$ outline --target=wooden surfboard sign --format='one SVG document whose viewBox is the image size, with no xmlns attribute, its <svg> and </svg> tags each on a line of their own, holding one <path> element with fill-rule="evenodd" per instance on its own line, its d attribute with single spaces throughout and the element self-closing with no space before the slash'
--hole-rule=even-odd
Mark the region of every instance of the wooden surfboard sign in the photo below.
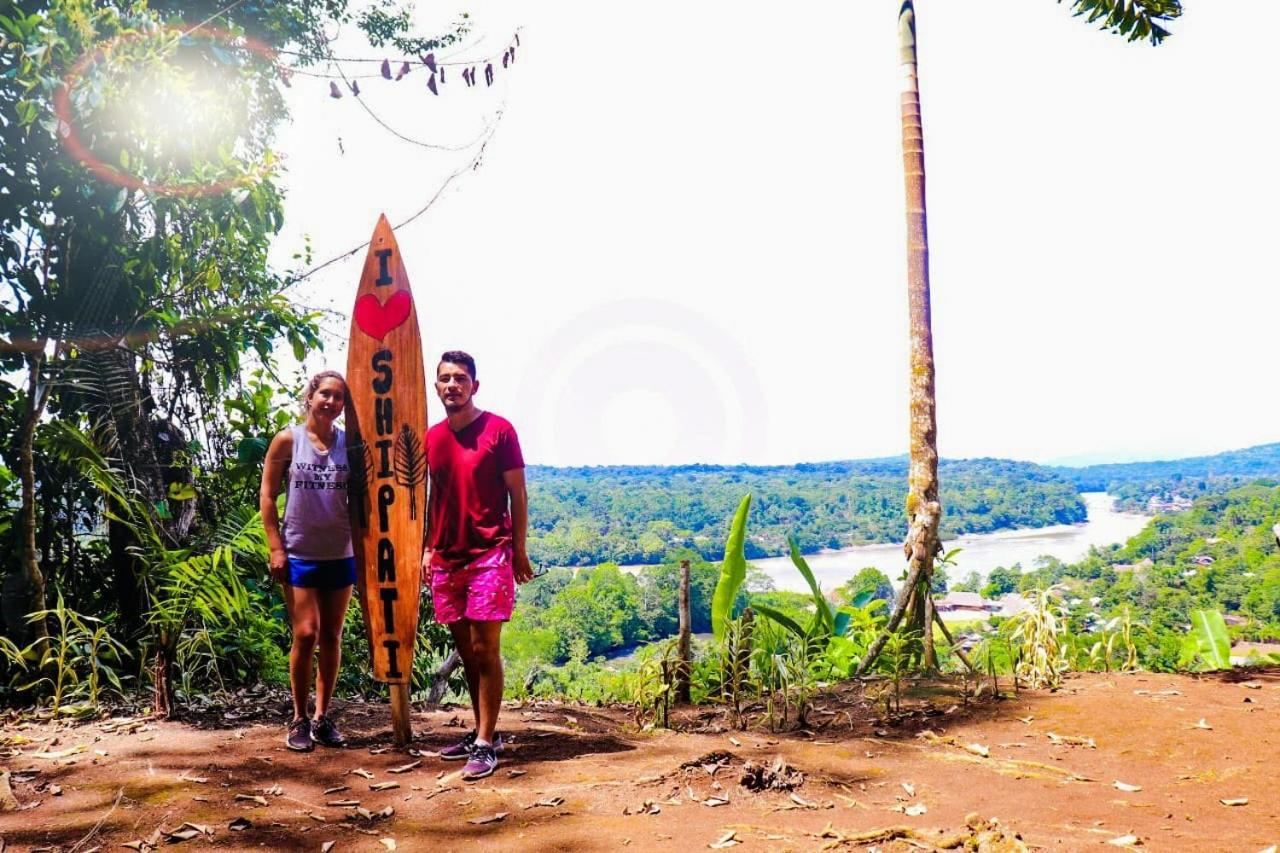
<svg viewBox="0 0 1280 853">
<path fill-rule="evenodd" d="M 426 511 L 426 388 L 417 311 L 402 257 L 389 221 L 381 215 L 371 238 L 353 308 L 346 377 L 351 398 L 346 415 L 350 466 L 349 495 L 352 535 L 360 595 L 375 680 L 397 686 L 410 683 L 420 599 L 420 570 Z M 398 694 L 393 687 L 393 707 Z"/>
</svg>

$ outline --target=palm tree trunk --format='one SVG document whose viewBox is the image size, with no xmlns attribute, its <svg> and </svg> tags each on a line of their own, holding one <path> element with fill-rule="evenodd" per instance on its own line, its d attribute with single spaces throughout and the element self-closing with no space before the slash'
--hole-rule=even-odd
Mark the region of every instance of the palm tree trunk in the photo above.
<svg viewBox="0 0 1280 853">
<path fill-rule="evenodd" d="M 907 506 L 909 528 L 904 547 L 908 560 L 908 578 L 901 590 L 885 631 L 873 642 L 857 672 L 862 674 L 875 662 L 889 633 L 897 629 L 907 609 L 906 604 L 917 584 L 926 591 L 930 588 L 934 558 L 939 549 L 938 530 L 941 514 L 937 475 L 938 464 L 934 359 L 932 345 L 923 139 L 917 68 L 915 14 L 912 0 L 904 0 L 899 12 L 898 31 L 902 76 L 901 117 L 906 205 L 910 354 L 910 453 Z M 928 631 L 933 627 L 923 623 L 923 607 L 913 609 L 908 630 Z M 923 662 L 925 669 L 938 668 L 931 644 L 927 645 Z"/>
</svg>

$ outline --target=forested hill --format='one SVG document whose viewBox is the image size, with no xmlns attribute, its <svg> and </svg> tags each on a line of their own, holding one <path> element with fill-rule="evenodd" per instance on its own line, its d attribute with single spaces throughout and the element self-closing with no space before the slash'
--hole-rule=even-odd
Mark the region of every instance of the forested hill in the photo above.
<svg viewBox="0 0 1280 853">
<path fill-rule="evenodd" d="M 787 535 L 795 537 L 804 553 L 865 543 L 899 541 L 904 534 L 907 461 L 904 457 L 782 466 L 626 466 L 575 468 L 529 467 L 530 553 L 536 563 L 554 566 L 594 565 L 601 562 L 656 563 L 671 549 L 690 548 L 713 560 L 721 558 L 731 516 L 744 493 L 754 495 L 749 527 L 748 557 L 784 555 Z M 948 539 L 967 533 L 1085 521 L 1086 509 L 1075 487 L 1063 477 L 1036 464 L 995 459 L 943 460 L 940 465 L 944 511 L 943 534 Z"/>
<path fill-rule="evenodd" d="M 1093 465 L 1081 467 L 1051 467 L 1050 470 L 1071 481 L 1082 491 L 1106 491 L 1116 495 L 1120 509 L 1165 511 L 1186 508 L 1195 499 L 1206 494 L 1221 493 L 1259 478 L 1280 478 L 1280 443 L 1272 443 L 1213 455 L 1171 460 Z"/>
</svg>

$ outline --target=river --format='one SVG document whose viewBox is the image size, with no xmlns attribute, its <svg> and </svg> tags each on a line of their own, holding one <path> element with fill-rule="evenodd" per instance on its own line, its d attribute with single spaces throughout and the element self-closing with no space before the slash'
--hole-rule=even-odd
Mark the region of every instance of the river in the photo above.
<svg viewBox="0 0 1280 853">
<path fill-rule="evenodd" d="M 948 577 L 955 583 L 975 570 L 984 578 L 993 568 L 1020 563 L 1024 569 L 1033 568 L 1037 557 L 1048 555 L 1069 563 L 1083 558 L 1091 547 L 1125 542 L 1144 527 L 1149 520 L 1147 516 L 1115 511 L 1114 498 L 1104 492 L 1093 492 L 1081 494 L 1087 508 L 1087 519 L 1084 523 L 966 535 L 943 543 L 946 550 L 963 549 L 956 557 L 956 565 L 947 569 Z M 870 566 L 880 569 L 896 583 L 905 565 L 901 544 L 876 544 L 806 555 L 805 559 L 825 591 L 842 584 L 863 568 Z M 808 586 L 788 557 L 751 559 L 751 563 L 772 577 L 776 589 L 807 592 Z"/>
</svg>

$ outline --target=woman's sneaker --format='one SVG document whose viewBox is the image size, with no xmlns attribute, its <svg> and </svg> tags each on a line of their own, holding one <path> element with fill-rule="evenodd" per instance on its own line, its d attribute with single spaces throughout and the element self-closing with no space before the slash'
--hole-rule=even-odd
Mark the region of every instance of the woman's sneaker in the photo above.
<svg viewBox="0 0 1280 853">
<path fill-rule="evenodd" d="M 312 736 L 315 741 L 327 747 L 342 747 L 346 746 L 346 740 L 328 715 L 322 715 L 313 722 L 312 729 Z"/>
<path fill-rule="evenodd" d="M 441 759 L 450 761 L 469 759 L 477 737 L 477 732 L 473 730 L 466 734 L 463 739 L 455 744 L 444 748 L 438 753 Z M 503 747 L 503 739 L 501 734 L 495 732 L 493 744 L 495 751 L 501 751 Z"/>
<path fill-rule="evenodd" d="M 495 771 L 498 763 L 495 746 L 490 744 L 475 744 L 472 748 L 470 758 L 463 769 L 461 778 L 465 781 L 473 781 L 485 778 L 492 775 Z"/>
<path fill-rule="evenodd" d="M 288 727 L 285 742 L 288 748 L 295 751 L 306 752 L 312 751 L 314 744 L 310 719 L 302 718 L 293 721 Z"/>
</svg>

